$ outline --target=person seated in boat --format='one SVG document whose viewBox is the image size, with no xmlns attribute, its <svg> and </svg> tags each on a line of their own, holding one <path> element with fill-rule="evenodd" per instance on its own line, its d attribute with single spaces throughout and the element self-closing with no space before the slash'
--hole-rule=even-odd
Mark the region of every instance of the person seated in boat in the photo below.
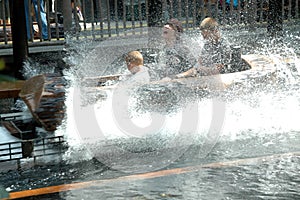
<svg viewBox="0 0 300 200">
<path fill-rule="evenodd" d="M 127 68 L 130 73 L 121 75 L 119 75 L 103 76 L 97 79 L 98 83 L 98 86 L 113 86 L 113 87 L 117 85 L 122 86 L 127 86 L 125 87 L 132 86 L 142 84 L 150 82 L 150 75 L 149 70 L 148 68 L 144 66 L 144 59 L 142 54 L 138 51 L 131 51 L 123 55 L 123 58 L 126 63 Z"/>
<path fill-rule="evenodd" d="M 160 75 L 161 78 L 166 76 L 175 75 L 186 71 L 190 68 L 195 64 L 197 60 L 192 54 L 188 47 L 184 43 L 182 38 L 183 30 L 182 23 L 177 19 L 173 18 L 168 21 L 163 27 L 162 32 L 162 36 L 165 42 L 164 46 L 162 50 L 159 55 L 159 61 L 162 63 L 158 63 L 162 66 L 164 66 Z"/>
<path fill-rule="evenodd" d="M 130 74 L 125 76 L 126 77 L 122 77 L 122 82 L 125 82 L 130 84 L 131 85 L 142 84 L 150 82 L 149 68 L 148 70 L 148 68 L 144 66 L 144 62 L 143 55 L 138 51 L 130 51 L 125 57 L 127 68 L 130 72 Z"/>
<path fill-rule="evenodd" d="M 219 25 L 215 19 L 208 17 L 201 22 L 200 27 L 201 34 L 205 42 L 202 49 L 197 63 L 191 68 L 185 72 L 176 75 L 169 78 L 181 78 L 199 75 L 211 75 L 223 73 L 227 72 L 227 66 L 229 66 L 231 61 L 231 48 L 227 43 L 222 37 L 219 29 Z"/>
</svg>

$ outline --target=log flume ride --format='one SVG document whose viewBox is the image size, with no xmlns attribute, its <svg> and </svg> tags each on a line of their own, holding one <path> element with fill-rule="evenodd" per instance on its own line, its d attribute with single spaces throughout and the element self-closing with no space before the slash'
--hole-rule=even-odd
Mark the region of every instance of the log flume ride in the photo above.
<svg viewBox="0 0 300 200">
<path fill-rule="evenodd" d="M 200 76 L 185 78 L 175 79 L 168 81 L 156 80 L 138 87 L 138 95 L 143 95 L 143 101 L 154 105 L 147 108 L 149 109 L 156 108 L 158 104 L 170 106 L 178 102 L 178 97 L 185 97 L 194 92 L 202 92 L 205 96 L 206 91 L 218 93 L 236 85 L 248 84 L 250 82 L 268 83 L 276 81 L 277 70 L 275 62 L 267 56 L 254 54 L 240 56 L 243 64 L 247 66 L 245 70 L 241 70 L 236 72 L 207 76 Z M 65 90 L 66 82 L 65 78 L 56 74 L 43 74 L 32 77 L 25 81 L 19 81 L 9 85 L 8 89 L 2 91 L 2 95 L 16 98 L 16 93 L 25 102 L 35 121 L 47 131 L 53 132 L 61 124 L 66 112 L 65 105 Z M 91 95 L 96 96 L 100 93 L 103 100 L 102 94 L 108 91 L 113 91 L 119 84 L 111 85 L 107 85 L 106 82 L 117 82 L 123 74 L 114 74 L 105 76 L 91 77 L 83 78 L 83 82 L 87 96 Z M 176 97 L 174 100 L 174 92 Z"/>
</svg>

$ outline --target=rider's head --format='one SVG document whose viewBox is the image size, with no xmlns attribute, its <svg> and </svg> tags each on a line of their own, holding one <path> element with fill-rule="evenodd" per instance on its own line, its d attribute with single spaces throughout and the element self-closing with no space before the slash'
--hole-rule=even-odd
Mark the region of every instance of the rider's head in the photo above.
<svg viewBox="0 0 300 200">
<path fill-rule="evenodd" d="M 203 37 L 206 40 L 218 41 L 220 38 L 219 25 L 215 19 L 208 17 L 203 20 L 200 25 L 200 30 Z"/>
</svg>

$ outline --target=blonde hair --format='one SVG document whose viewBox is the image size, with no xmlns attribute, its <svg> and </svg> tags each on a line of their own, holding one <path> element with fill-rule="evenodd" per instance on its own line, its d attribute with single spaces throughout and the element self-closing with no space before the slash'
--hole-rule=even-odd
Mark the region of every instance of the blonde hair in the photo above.
<svg viewBox="0 0 300 200">
<path fill-rule="evenodd" d="M 217 30 L 219 29 L 219 25 L 217 21 L 215 19 L 208 17 L 209 18 L 205 18 L 201 23 L 200 26 L 200 30 L 208 30 L 212 31 Z"/>
<path fill-rule="evenodd" d="M 128 53 L 125 57 L 125 60 L 128 64 L 129 62 L 131 63 L 138 66 L 141 65 L 143 65 L 143 58 L 142 54 L 138 51 L 132 51 Z"/>
</svg>

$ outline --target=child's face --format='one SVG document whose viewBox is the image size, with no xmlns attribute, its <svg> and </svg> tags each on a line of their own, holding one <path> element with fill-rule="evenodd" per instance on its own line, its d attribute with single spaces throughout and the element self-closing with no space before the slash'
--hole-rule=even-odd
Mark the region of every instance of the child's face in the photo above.
<svg viewBox="0 0 300 200">
<path fill-rule="evenodd" d="M 133 74 L 134 74 L 139 71 L 139 67 L 129 62 L 128 61 L 127 66 L 128 70 Z"/>
<path fill-rule="evenodd" d="M 204 39 L 207 40 L 211 37 L 212 37 L 212 33 L 213 34 L 211 30 L 206 29 L 202 29 L 204 30 L 201 30 L 201 34 Z"/>
<path fill-rule="evenodd" d="M 201 29 L 201 34 L 204 40 L 213 40 L 217 38 L 218 38 L 218 34 L 216 30 L 203 29 L 202 31 Z"/>
<path fill-rule="evenodd" d="M 135 66 L 131 68 L 130 71 L 132 74 L 136 74 L 140 69 L 139 66 Z"/>
</svg>

